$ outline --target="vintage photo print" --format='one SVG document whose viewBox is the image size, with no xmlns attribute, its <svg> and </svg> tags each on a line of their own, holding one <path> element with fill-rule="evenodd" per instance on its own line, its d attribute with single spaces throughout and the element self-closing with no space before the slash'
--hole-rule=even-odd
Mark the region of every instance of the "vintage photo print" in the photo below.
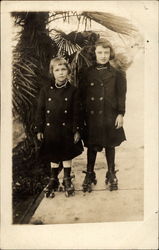
<svg viewBox="0 0 159 250">
<path fill-rule="evenodd" d="M 126 249 L 131 248 L 138 249 L 153 248 L 157 246 L 157 186 L 158 180 L 157 155 L 158 141 L 157 112 L 158 108 L 157 63 L 158 56 L 157 33 L 157 11 L 158 3 L 154 1 L 60 1 L 2 1 L 2 100 L 2 214 L 2 244 L 4 249 L 51 249 L 85 249 Z M 27 244 L 22 240 L 27 237 Z"/>
</svg>

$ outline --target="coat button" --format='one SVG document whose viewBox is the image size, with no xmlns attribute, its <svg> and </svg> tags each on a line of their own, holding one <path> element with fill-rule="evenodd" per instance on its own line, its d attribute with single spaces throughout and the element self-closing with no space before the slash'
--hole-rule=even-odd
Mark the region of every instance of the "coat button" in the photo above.
<svg viewBox="0 0 159 250">
<path fill-rule="evenodd" d="M 91 97 L 91 100 L 94 101 L 96 99 L 93 97 Z"/>
<path fill-rule="evenodd" d="M 66 114 L 69 112 L 66 110 L 63 112 Z"/>
<path fill-rule="evenodd" d="M 48 97 L 48 101 L 51 101 L 53 99 L 49 98 Z"/>
<path fill-rule="evenodd" d="M 92 86 L 94 86 L 94 83 L 89 84 Z"/>
<path fill-rule="evenodd" d="M 94 112 L 92 109 L 90 112 L 93 116 Z"/>
<path fill-rule="evenodd" d="M 65 126 L 66 125 L 64 121 L 62 124 L 62 126 Z"/>
<path fill-rule="evenodd" d="M 49 114 L 50 112 L 50 110 L 45 111 Z"/>
<path fill-rule="evenodd" d="M 67 98 L 63 99 L 66 101 L 69 99 Z"/>
<path fill-rule="evenodd" d="M 103 99 L 103 97 L 100 97 L 99 100 L 102 101 Z"/>
<path fill-rule="evenodd" d="M 45 124 L 48 126 L 50 126 L 50 123 Z"/>
<path fill-rule="evenodd" d="M 53 86 L 51 86 L 50 89 L 53 89 Z"/>
<path fill-rule="evenodd" d="M 100 109 L 99 114 L 102 114 L 104 112 L 101 110 Z"/>
</svg>

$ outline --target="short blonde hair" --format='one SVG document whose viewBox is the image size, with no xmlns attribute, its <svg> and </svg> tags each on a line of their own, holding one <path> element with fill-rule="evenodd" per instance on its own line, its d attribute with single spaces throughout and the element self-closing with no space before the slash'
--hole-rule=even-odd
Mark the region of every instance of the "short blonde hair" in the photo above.
<svg viewBox="0 0 159 250">
<path fill-rule="evenodd" d="M 71 69 L 69 63 L 64 59 L 66 58 L 60 57 L 56 57 L 52 59 L 51 58 L 49 69 L 50 76 L 54 77 L 53 73 L 53 69 L 55 65 L 65 65 L 68 70 L 68 74 L 72 73 L 71 72 Z"/>
</svg>

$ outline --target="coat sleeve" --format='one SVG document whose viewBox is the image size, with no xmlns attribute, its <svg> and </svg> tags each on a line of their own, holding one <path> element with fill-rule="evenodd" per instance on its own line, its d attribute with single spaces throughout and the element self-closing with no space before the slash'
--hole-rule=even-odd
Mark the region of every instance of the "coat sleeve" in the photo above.
<svg viewBox="0 0 159 250">
<path fill-rule="evenodd" d="M 42 88 L 39 95 L 37 106 L 37 110 L 35 120 L 35 133 L 42 132 L 44 132 L 45 118 L 45 93 L 44 88 Z"/>
<path fill-rule="evenodd" d="M 120 114 L 124 115 L 125 113 L 125 108 L 126 98 L 127 86 L 126 73 L 123 71 L 117 71 L 116 87 L 117 91 L 117 110 L 118 114 Z"/>
<path fill-rule="evenodd" d="M 79 92 L 80 102 L 80 106 L 81 122 L 81 129 L 83 129 L 85 121 L 85 115 L 86 99 L 86 91 L 87 75 L 87 71 L 85 70 L 82 72 L 81 72 L 79 80 Z"/>
<path fill-rule="evenodd" d="M 75 89 L 73 97 L 73 133 L 74 133 L 78 131 L 79 132 L 81 132 L 81 109 L 80 94 L 78 89 Z"/>
</svg>

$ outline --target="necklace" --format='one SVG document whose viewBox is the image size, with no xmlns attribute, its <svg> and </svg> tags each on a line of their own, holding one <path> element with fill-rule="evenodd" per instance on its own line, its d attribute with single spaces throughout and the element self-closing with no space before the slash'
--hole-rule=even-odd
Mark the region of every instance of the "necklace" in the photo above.
<svg viewBox="0 0 159 250">
<path fill-rule="evenodd" d="M 67 82 L 66 80 L 65 83 L 61 85 L 57 85 L 59 84 L 55 83 L 56 88 L 62 88 L 66 86 Z"/>
<path fill-rule="evenodd" d="M 96 64 L 96 69 L 99 70 L 107 69 L 108 67 L 108 63 L 104 64 Z"/>
<path fill-rule="evenodd" d="M 97 70 L 100 70 L 107 69 L 107 66 L 102 66 L 104 67 L 96 67 Z"/>
</svg>

